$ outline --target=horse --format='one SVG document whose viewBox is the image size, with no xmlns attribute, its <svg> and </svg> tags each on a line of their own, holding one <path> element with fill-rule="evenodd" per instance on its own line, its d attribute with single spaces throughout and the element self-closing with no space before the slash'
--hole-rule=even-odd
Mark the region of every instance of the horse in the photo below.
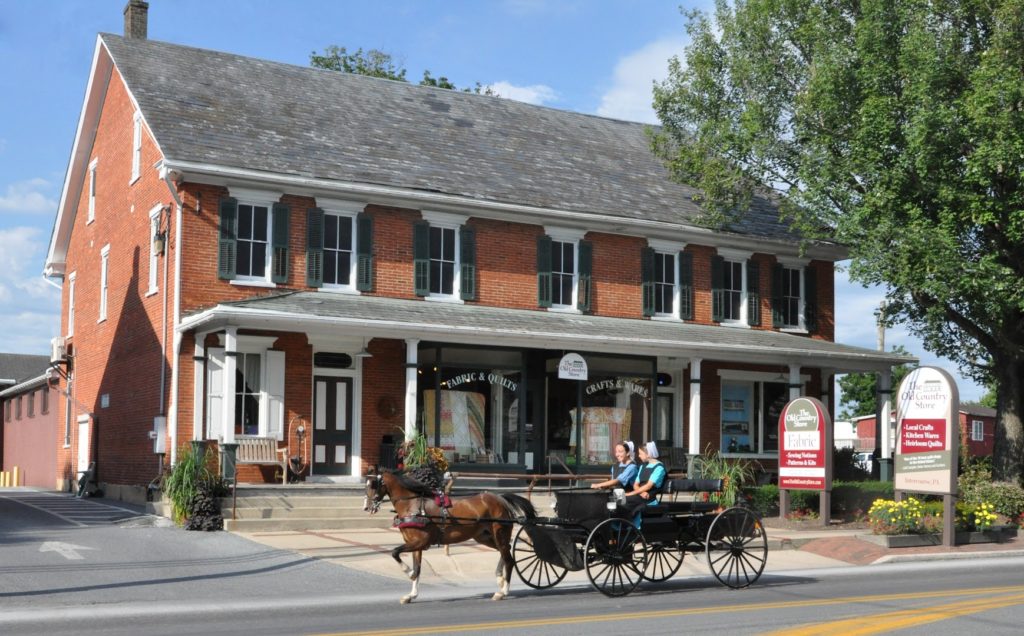
<svg viewBox="0 0 1024 636">
<path fill-rule="evenodd" d="M 514 494 L 496 494 L 485 492 L 471 496 L 451 498 L 451 508 L 442 508 L 435 500 L 435 494 L 429 487 L 399 472 L 373 470 L 367 477 L 364 511 L 375 515 L 386 495 L 395 507 L 397 525 L 405 542 L 390 553 L 412 582 L 411 592 L 400 599 L 400 603 L 406 604 L 418 597 L 418 586 L 423 551 L 434 545 L 448 545 L 473 539 L 481 544 L 499 551 L 500 557 L 495 573 L 499 590 L 492 596 L 492 600 L 502 600 L 508 596 L 513 560 L 511 548 L 512 524 L 518 518 L 535 519 L 537 515 L 532 503 L 525 498 Z M 401 554 L 411 552 L 413 564 L 411 568 L 402 560 Z"/>
</svg>

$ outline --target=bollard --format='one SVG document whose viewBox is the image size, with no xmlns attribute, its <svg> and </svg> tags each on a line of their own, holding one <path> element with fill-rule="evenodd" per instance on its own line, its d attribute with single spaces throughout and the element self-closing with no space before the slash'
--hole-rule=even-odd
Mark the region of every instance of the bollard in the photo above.
<svg viewBox="0 0 1024 636">
<path fill-rule="evenodd" d="M 19 471 L 19 467 L 14 465 L 13 469 L 12 480 L 12 486 L 17 488 L 20 484 L 19 475 L 20 477 Z"/>
<path fill-rule="evenodd" d="M 8 487 L 9 473 L 8 471 L 2 471 L 0 474 L 0 487 L 4 488 Z"/>
</svg>

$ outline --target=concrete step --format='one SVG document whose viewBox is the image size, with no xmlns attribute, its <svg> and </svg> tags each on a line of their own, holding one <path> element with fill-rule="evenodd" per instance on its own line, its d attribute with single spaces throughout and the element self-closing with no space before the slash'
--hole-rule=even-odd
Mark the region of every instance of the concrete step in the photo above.
<svg viewBox="0 0 1024 636">
<path fill-rule="evenodd" d="M 332 530 L 383 529 L 392 527 L 393 516 L 388 514 L 378 514 L 373 516 L 366 515 L 362 517 L 337 519 L 311 518 L 277 519 L 233 519 L 224 518 L 225 530 L 239 532 L 266 532 L 300 530 Z"/>
<path fill-rule="evenodd" d="M 294 519 L 298 518 L 323 519 L 361 518 L 369 515 L 360 508 L 298 507 L 293 508 L 277 507 L 240 507 L 235 510 L 236 519 Z M 231 516 L 232 512 L 230 507 L 222 508 L 222 515 Z"/>
<path fill-rule="evenodd" d="M 234 501 L 234 505 L 238 508 L 259 508 L 274 507 L 297 508 L 321 508 L 362 509 L 364 497 L 338 496 L 329 496 L 331 497 L 298 495 L 292 496 L 283 495 L 267 496 L 260 496 L 240 496 Z M 231 509 L 233 501 L 231 497 L 220 498 L 221 509 Z"/>
</svg>

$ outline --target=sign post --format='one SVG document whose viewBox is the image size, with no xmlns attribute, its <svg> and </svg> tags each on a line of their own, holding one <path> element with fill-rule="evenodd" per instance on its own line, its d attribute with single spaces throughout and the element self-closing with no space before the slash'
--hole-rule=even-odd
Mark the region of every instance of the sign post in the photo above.
<svg viewBox="0 0 1024 636">
<path fill-rule="evenodd" d="M 578 471 L 582 461 L 581 449 L 583 445 L 582 418 L 582 412 L 583 386 L 589 376 L 586 360 L 579 354 L 570 352 L 563 355 L 559 362 L 558 369 L 558 375 L 559 379 L 577 380 L 577 404 L 575 421 L 576 441 L 576 465 Z"/>
<path fill-rule="evenodd" d="M 957 491 L 959 432 L 959 405 L 958 390 L 954 380 L 945 370 L 935 367 L 919 367 L 908 374 L 901 383 L 898 391 L 897 418 L 898 435 L 894 465 L 894 493 L 897 501 L 901 500 L 904 492 L 943 494 L 943 545 L 951 546 L 955 545 L 955 502 Z"/>
<path fill-rule="evenodd" d="M 784 516 L 789 509 L 790 501 L 789 490 L 819 490 L 819 518 L 826 527 L 830 522 L 832 479 L 832 462 L 833 428 L 827 409 L 818 399 L 807 397 L 798 397 L 788 403 L 782 411 L 779 421 L 779 473 L 780 515 Z"/>
</svg>

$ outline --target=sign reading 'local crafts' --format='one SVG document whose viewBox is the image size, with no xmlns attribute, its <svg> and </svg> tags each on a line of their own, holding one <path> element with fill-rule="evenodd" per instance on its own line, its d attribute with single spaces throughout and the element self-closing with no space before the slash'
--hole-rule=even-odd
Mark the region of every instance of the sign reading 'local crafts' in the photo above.
<svg viewBox="0 0 1024 636">
<path fill-rule="evenodd" d="M 899 386 L 897 406 L 898 439 L 894 467 L 894 489 L 914 492 L 943 494 L 954 494 L 956 490 L 957 459 L 959 438 L 958 393 L 955 381 L 946 371 L 934 367 L 919 367 L 906 376 Z"/>
<path fill-rule="evenodd" d="M 584 381 L 588 380 L 588 369 L 586 361 L 582 356 L 576 353 L 567 353 L 561 358 L 558 368 L 558 375 L 559 379 L 577 380 Z"/>
<path fill-rule="evenodd" d="M 779 417 L 779 489 L 830 490 L 832 475 L 831 465 L 832 427 L 828 413 L 823 404 L 815 398 L 798 397 L 787 404 Z"/>
</svg>

